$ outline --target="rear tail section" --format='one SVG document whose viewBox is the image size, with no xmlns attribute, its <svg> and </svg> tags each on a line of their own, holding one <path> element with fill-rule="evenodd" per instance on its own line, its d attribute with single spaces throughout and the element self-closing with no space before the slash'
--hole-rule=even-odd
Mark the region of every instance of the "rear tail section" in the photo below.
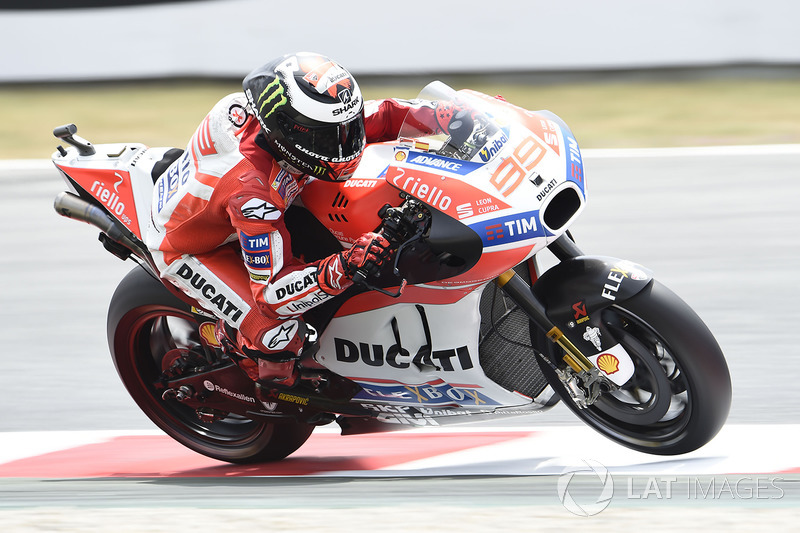
<svg viewBox="0 0 800 533">
<path fill-rule="evenodd" d="M 106 249 L 125 260 L 132 253 L 149 264 L 153 263 L 144 241 L 151 208 L 153 184 L 158 172 L 168 165 L 167 159 L 173 159 L 182 152 L 171 148 L 151 148 L 139 143 L 94 144 L 76 135 L 78 129 L 73 123 L 55 128 L 54 136 L 66 143 L 68 147 L 59 146 L 51 158 L 69 186 L 69 192 L 62 192 L 55 199 L 54 207 L 60 215 L 93 224 L 102 231 L 100 238 Z"/>
</svg>

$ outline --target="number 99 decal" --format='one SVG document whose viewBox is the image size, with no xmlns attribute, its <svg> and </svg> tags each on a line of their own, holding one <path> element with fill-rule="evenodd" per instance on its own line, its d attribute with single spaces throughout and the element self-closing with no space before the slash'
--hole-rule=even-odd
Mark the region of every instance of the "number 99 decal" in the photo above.
<svg viewBox="0 0 800 533">
<path fill-rule="evenodd" d="M 523 182 L 526 177 L 546 155 L 546 147 L 540 140 L 533 136 L 528 136 L 517 146 L 511 156 L 506 158 L 495 170 L 491 177 L 490 181 L 504 197 L 508 197 Z"/>
</svg>

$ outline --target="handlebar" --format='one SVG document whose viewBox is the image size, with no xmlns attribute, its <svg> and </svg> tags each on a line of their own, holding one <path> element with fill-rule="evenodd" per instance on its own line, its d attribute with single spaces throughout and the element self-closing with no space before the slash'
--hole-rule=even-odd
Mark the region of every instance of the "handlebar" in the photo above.
<svg viewBox="0 0 800 533">
<path fill-rule="evenodd" d="M 420 202 L 403 193 L 402 197 L 406 200 L 402 206 L 395 208 L 388 204 L 384 205 L 377 214 L 383 219 L 378 233 L 388 240 L 395 250 L 393 273 L 400 278 L 400 272 L 398 266 L 401 255 L 405 248 L 422 239 L 429 229 L 431 216 L 427 208 Z M 370 284 L 367 280 L 371 276 L 379 277 L 380 273 L 378 267 L 372 263 L 355 272 L 352 277 L 353 282 L 370 290 L 374 290 L 393 297 L 399 297 L 407 283 L 406 279 L 402 279 L 399 290 L 395 293 L 390 292 Z"/>
</svg>

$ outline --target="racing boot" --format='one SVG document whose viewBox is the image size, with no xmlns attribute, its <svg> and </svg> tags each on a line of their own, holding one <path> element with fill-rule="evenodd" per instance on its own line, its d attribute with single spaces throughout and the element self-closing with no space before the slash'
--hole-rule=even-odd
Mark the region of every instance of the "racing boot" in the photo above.
<svg viewBox="0 0 800 533">
<path fill-rule="evenodd" d="M 259 374 L 257 361 L 245 355 L 242 351 L 237 340 L 238 336 L 238 332 L 223 320 L 218 320 L 214 332 L 217 340 L 224 354 L 228 355 L 248 376 L 252 381 L 257 381 Z"/>
<path fill-rule="evenodd" d="M 258 382 L 262 389 L 273 387 L 284 388 L 291 388 L 296 384 L 299 377 L 298 361 L 301 355 L 312 356 L 319 350 L 318 336 L 316 331 L 311 325 L 298 320 L 298 334 L 303 341 L 303 345 L 295 352 L 288 350 L 270 353 L 258 352 L 250 353 L 245 349 L 245 354 L 257 358 L 259 375 Z"/>
<path fill-rule="evenodd" d="M 288 351 L 267 354 L 262 352 L 257 352 L 247 355 L 256 359 L 258 367 L 258 384 L 263 388 L 279 388 L 284 389 L 293 387 L 297 381 L 299 375 L 299 371 L 297 365 L 298 356 L 292 352 Z"/>
<path fill-rule="evenodd" d="M 261 389 L 269 389 L 273 388 L 286 389 L 293 387 L 297 382 L 299 375 L 297 362 L 301 353 L 308 350 L 311 355 L 318 349 L 316 330 L 301 321 L 296 321 L 303 344 L 296 352 L 289 350 L 283 350 L 272 352 L 259 351 L 245 346 L 236 330 L 222 320 L 218 320 L 215 332 L 218 340 L 224 349 L 248 376 L 259 384 Z M 274 339 L 279 338 L 284 341 L 288 340 L 290 328 L 287 323 L 287 328 L 278 327 Z M 282 344 L 271 342 L 267 345 Z"/>
</svg>

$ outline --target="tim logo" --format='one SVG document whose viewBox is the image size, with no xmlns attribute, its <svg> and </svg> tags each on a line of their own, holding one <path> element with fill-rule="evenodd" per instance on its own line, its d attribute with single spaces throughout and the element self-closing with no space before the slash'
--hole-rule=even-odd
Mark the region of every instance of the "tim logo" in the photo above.
<svg viewBox="0 0 800 533">
<path fill-rule="evenodd" d="M 547 235 L 545 231 L 538 223 L 538 211 L 531 211 L 487 220 L 469 225 L 478 235 L 481 235 L 485 247 L 501 245 L 530 239 Z"/>
<path fill-rule="evenodd" d="M 503 239 L 504 235 L 503 230 L 503 224 L 494 224 L 490 226 L 486 226 L 486 240 L 491 241 L 498 239 Z"/>
</svg>

